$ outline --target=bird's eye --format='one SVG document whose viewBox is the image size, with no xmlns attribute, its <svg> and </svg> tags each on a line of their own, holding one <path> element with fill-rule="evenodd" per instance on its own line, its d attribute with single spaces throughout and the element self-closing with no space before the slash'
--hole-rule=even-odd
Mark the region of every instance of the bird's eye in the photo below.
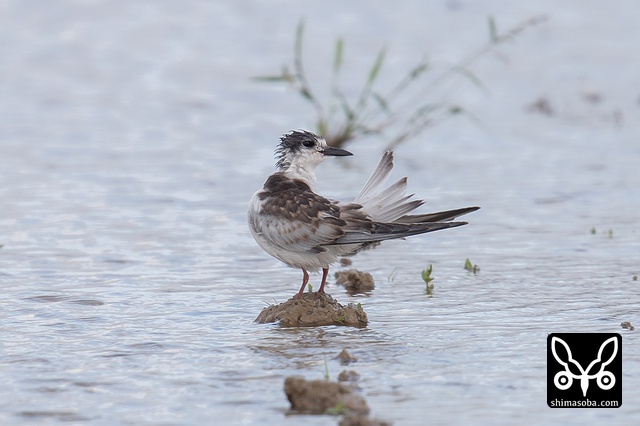
<svg viewBox="0 0 640 426">
<path fill-rule="evenodd" d="M 308 139 L 302 143 L 303 145 L 304 146 L 308 148 L 314 147 L 315 143 L 315 141 Z"/>
</svg>

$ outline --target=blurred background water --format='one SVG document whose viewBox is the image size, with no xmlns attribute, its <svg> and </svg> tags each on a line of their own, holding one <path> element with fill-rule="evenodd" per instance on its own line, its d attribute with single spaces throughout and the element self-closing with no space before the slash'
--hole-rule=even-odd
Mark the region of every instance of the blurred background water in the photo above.
<svg viewBox="0 0 640 426">
<path fill-rule="evenodd" d="M 622 330 L 620 322 L 638 323 L 640 256 L 640 119 L 639 7 L 636 2 L 565 1 L 513 2 L 446 0 L 431 2 L 408 1 L 298 2 L 289 1 L 179 2 L 78 0 L 74 1 L 5 1 L 0 7 L 0 245 L 0 424 L 336 424 L 338 419 L 325 416 L 284 416 L 289 404 L 282 390 L 286 375 L 323 378 L 326 358 L 332 379 L 344 368 L 333 357 L 345 347 L 359 360 L 350 366 L 362 376 L 359 385 L 375 416 L 401 425 L 424 424 L 633 424 L 640 416 L 640 348 L 636 331 Z M 273 151 L 281 133 L 314 126 L 311 106 L 284 86 L 256 82 L 252 77 L 276 73 L 291 60 L 295 26 L 306 18 L 305 58 L 312 85 L 327 85 L 336 37 L 346 39 L 344 87 L 357 90 L 380 47 L 389 49 L 379 83 L 395 82 L 424 56 L 435 64 L 454 63 L 487 43 L 489 15 L 503 31 L 539 14 L 549 19 L 478 59 L 470 68 L 486 89 L 461 80 L 450 100 L 461 103 L 480 123 L 453 117 L 396 148 L 396 177 L 409 175 L 409 186 L 432 210 L 481 205 L 465 228 L 390 243 L 354 258 L 354 267 L 373 273 L 378 286 L 371 295 L 354 297 L 332 284 L 328 291 L 341 302 L 362 302 L 371 322 L 367 328 L 284 329 L 252 323 L 264 305 L 289 298 L 298 288 L 300 273 L 265 255 L 253 241 L 246 227 L 246 203 L 273 169 Z M 551 332 L 620 332 L 623 336 L 623 405 L 617 409 L 551 409 L 546 406 L 546 337 Z M 357 193 L 386 146 L 385 138 L 369 137 L 346 146 L 356 155 L 324 164 L 318 171 L 320 192 L 345 200 Z M 435 294 L 428 298 L 419 272 L 430 263 L 434 265 Z M 478 275 L 462 270 L 466 257 L 481 266 Z"/>
</svg>

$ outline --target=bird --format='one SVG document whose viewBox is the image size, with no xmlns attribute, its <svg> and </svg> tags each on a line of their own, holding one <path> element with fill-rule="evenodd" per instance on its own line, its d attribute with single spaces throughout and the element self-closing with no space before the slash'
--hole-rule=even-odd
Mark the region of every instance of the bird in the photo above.
<svg viewBox="0 0 640 426">
<path fill-rule="evenodd" d="M 275 151 L 276 171 L 268 177 L 263 186 L 251 198 L 248 211 L 248 223 L 251 234 L 260 247 L 269 254 L 289 266 L 303 270 L 303 282 L 295 298 L 301 299 L 309 280 L 309 272 L 323 272 L 318 292 L 323 294 L 330 266 L 341 258 L 378 246 L 382 241 L 406 237 L 464 225 L 468 222 L 451 220 L 481 208 L 470 207 L 425 214 L 408 214 L 424 204 L 423 200 L 413 199 L 414 194 L 406 195 L 407 177 L 402 178 L 388 187 L 384 187 L 393 169 L 393 151 L 386 151 L 359 194 L 350 202 L 340 202 L 325 197 L 315 192 L 316 179 L 315 168 L 328 158 L 354 155 L 345 149 L 329 146 L 323 137 L 305 130 L 294 130 L 283 135 Z"/>
</svg>

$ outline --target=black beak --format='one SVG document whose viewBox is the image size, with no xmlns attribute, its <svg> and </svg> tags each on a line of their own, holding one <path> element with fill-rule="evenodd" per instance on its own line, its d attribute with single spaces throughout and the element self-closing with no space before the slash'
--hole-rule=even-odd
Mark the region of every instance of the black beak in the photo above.
<svg viewBox="0 0 640 426">
<path fill-rule="evenodd" d="M 343 149 L 329 146 L 320 151 L 325 155 L 334 156 L 349 156 L 353 155 L 352 153 Z"/>
</svg>

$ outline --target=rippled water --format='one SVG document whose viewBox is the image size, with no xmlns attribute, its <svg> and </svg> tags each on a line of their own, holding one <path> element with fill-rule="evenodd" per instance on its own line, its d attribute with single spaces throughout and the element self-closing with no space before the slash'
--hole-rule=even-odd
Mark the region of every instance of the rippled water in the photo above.
<svg viewBox="0 0 640 426">
<path fill-rule="evenodd" d="M 629 1 L 621 10 L 583 2 L 540 2 L 526 6 L 487 2 L 406 2 L 391 10 L 382 2 L 301 6 L 296 2 L 66 2 L 7 2 L 3 8 L 0 125 L 0 285 L 0 424 L 337 424 L 337 419 L 324 416 L 284 416 L 289 404 L 282 390 L 285 376 L 324 377 L 326 363 L 332 379 L 344 368 L 334 357 L 345 347 L 359 360 L 348 367 L 361 374 L 360 389 L 375 416 L 398 424 L 596 424 L 630 424 L 640 417 L 640 348 L 636 331 L 622 330 L 622 320 L 639 325 L 639 283 L 631 278 L 640 273 L 640 196 L 638 103 L 637 6 Z M 246 202 L 273 169 L 272 151 L 281 132 L 314 124 L 310 109 L 292 94 L 249 80 L 252 76 L 271 73 L 288 60 L 295 26 L 300 16 L 307 16 L 308 50 L 320 79 L 335 37 L 343 35 L 356 66 L 366 67 L 380 45 L 389 45 L 389 73 L 409 69 L 423 51 L 438 60 L 455 60 L 482 43 L 489 13 L 504 29 L 540 12 L 551 18 L 473 66 L 489 93 L 463 86 L 456 95 L 483 123 L 481 127 L 455 118 L 397 149 L 397 176 L 410 175 L 410 187 L 435 210 L 481 204 L 464 228 L 389 243 L 355 258 L 354 267 L 373 273 L 378 287 L 370 295 L 352 297 L 331 283 L 328 290 L 341 302 L 362 302 L 371 322 L 364 330 L 339 327 L 288 329 L 252 323 L 263 307 L 297 292 L 301 274 L 264 255 L 251 238 L 245 224 Z M 620 332 L 623 336 L 623 403 L 620 409 L 549 409 L 546 405 L 546 336 L 552 332 Z M 321 192 L 344 199 L 356 194 L 384 148 L 384 141 L 373 139 L 349 145 L 355 156 L 324 164 L 319 171 Z M 435 294 L 428 298 L 419 272 L 429 263 L 434 264 Z M 553 108 L 551 117 L 527 107 L 544 97 Z M 467 257 L 482 268 L 475 276 L 461 268 Z"/>
</svg>

